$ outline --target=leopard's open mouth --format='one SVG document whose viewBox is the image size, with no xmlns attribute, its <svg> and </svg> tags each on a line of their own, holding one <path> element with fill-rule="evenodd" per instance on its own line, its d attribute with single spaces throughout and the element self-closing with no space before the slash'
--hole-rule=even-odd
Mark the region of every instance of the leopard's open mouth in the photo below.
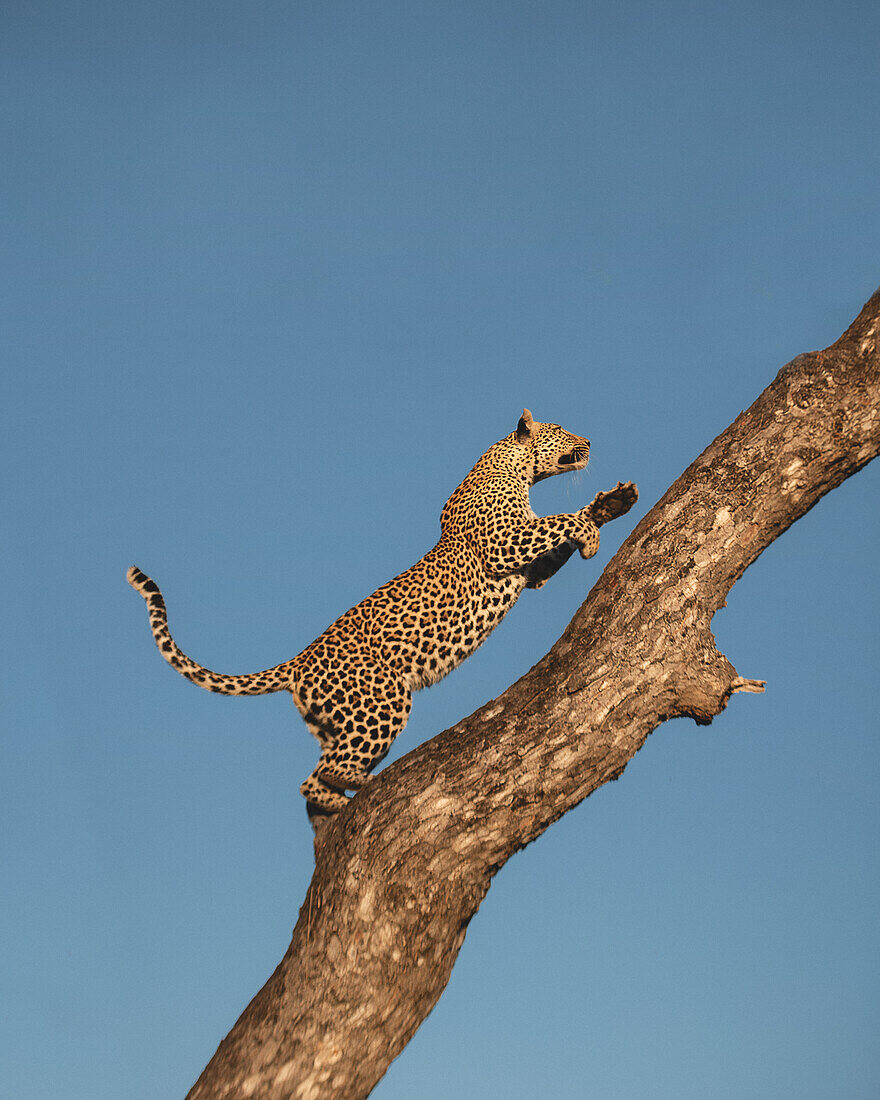
<svg viewBox="0 0 880 1100">
<path fill-rule="evenodd" d="M 557 464 L 561 466 L 577 465 L 584 464 L 588 460 L 589 452 L 587 448 L 576 447 L 570 451 L 558 457 Z"/>
</svg>

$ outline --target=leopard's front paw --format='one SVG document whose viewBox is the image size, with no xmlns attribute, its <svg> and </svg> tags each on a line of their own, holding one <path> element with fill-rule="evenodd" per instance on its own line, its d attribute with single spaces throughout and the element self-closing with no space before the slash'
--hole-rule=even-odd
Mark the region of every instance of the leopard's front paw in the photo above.
<svg viewBox="0 0 880 1100">
<path fill-rule="evenodd" d="M 598 493 L 592 502 L 585 511 L 596 525 L 600 526 L 623 515 L 631 509 L 638 499 L 638 491 L 636 485 L 632 482 L 619 482 L 615 488 L 609 491 Z"/>
<path fill-rule="evenodd" d="M 598 551 L 600 544 L 600 537 L 598 525 L 592 519 L 587 517 L 585 508 L 580 515 L 579 531 L 571 536 L 571 540 L 578 546 L 580 556 L 585 560 L 594 556 Z"/>
</svg>

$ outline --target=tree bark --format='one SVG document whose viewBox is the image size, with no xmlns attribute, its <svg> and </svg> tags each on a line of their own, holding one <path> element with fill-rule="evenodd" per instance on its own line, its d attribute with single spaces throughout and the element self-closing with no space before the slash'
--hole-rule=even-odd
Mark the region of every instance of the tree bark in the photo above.
<svg viewBox="0 0 880 1100">
<path fill-rule="evenodd" d="M 655 727 L 669 718 L 687 716 L 708 724 L 738 690 L 762 691 L 762 683 L 743 680 L 717 648 L 709 624 L 734 583 L 765 548 L 828 492 L 871 460 L 880 450 L 880 293 L 876 292 L 844 335 L 827 349 L 799 356 L 781 370 L 773 382 L 689 467 L 630 535 L 552 650 L 503 695 L 385 769 L 343 812 L 323 823 L 316 836 L 316 868 L 285 956 L 224 1041 L 192 1090 L 190 1100 L 255 1097 L 264 1100 L 353 1100 L 367 1096 L 440 997 L 468 928 L 497 870 L 516 852 L 601 785 L 618 777 Z"/>
</svg>

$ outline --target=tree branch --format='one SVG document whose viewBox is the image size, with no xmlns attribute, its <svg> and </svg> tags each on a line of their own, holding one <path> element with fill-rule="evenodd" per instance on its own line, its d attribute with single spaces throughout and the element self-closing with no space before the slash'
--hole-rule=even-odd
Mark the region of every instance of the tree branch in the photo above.
<svg viewBox="0 0 880 1100">
<path fill-rule="evenodd" d="M 249 1005 L 189 1094 L 191 1100 L 250 1097 L 352 1100 L 367 1096 L 441 995 L 471 920 L 497 871 L 512 855 L 605 782 L 617 778 L 654 728 L 671 717 L 688 716 L 708 724 L 736 691 L 763 691 L 763 683 L 742 679 L 716 646 L 709 624 L 735 582 L 764 549 L 828 492 L 875 457 L 880 447 L 880 293 L 876 292 L 844 335 L 826 350 L 799 356 L 780 371 L 773 383 L 694 461 L 625 541 L 556 645 L 532 670 L 494 701 L 385 769 L 341 814 L 324 822 L 316 837 L 316 868 L 287 953 L 268 982 Z"/>
</svg>

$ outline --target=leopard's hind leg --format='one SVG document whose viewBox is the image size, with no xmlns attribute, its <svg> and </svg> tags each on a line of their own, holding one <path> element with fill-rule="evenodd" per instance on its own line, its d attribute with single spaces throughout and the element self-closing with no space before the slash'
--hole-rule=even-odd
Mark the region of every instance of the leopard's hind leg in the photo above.
<svg viewBox="0 0 880 1100">
<path fill-rule="evenodd" d="M 411 709 L 411 690 L 398 678 L 387 670 L 360 669 L 357 684 L 352 686 L 346 706 L 334 711 L 329 722 L 323 723 L 322 754 L 314 775 L 339 791 L 358 790 L 368 782 L 374 769 L 386 756 L 395 738 L 405 727 Z"/>
<path fill-rule="evenodd" d="M 347 805 L 349 798 L 339 789 L 330 785 L 319 776 L 320 762 L 318 767 L 304 780 L 300 787 L 300 792 L 310 805 L 330 813 L 336 813 Z M 321 744 L 322 750 L 326 750 L 331 743 L 329 735 L 310 714 L 304 714 L 304 719 L 309 730 Z"/>
<path fill-rule="evenodd" d="M 300 792 L 308 803 L 328 812 L 335 813 L 344 808 L 350 800 L 342 791 L 331 786 L 318 775 L 318 768 L 300 785 Z"/>
</svg>

